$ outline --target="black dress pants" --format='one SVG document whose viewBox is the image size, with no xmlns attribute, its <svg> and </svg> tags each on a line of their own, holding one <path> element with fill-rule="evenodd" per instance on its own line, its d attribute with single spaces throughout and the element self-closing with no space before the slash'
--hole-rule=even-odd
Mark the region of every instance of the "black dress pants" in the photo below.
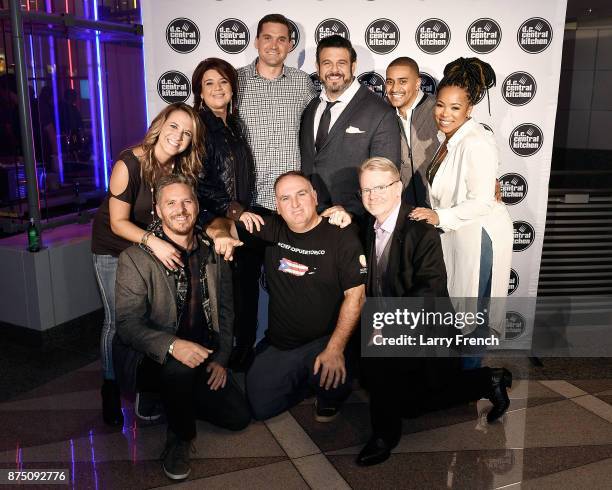
<svg viewBox="0 0 612 490">
<path fill-rule="evenodd" d="M 146 357 L 139 367 L 137 384 L 139 391 L 159 391 L 165 411 L 169 428 L 182 440 L 192 440 L 196 435 L 196 419 L 204 420 L 222 428 L 233 430 L 242 430 L 250 423 L 250 414 L 246 398 L 229 372 L 225 387 L 212 391 L 207 383 L 210 373 L 206 372 L 206 362 L 195 368 L 191 368 L 169 356 L 163 366 Z"/>
<path fill-rule="evenodd" d="M 370 416 L 374 436 L 381 437 L 391 444 L 395 444 L 401 436 L 402 417 L 414 417 L 423 413 L 475 401 L 488 395 L 491 385 L 491 372 L 489 368 L 481 368 L 465 371 L 461 370 L 461 358 L 362 358 L 362 380 L 370 395 Z"/>
<path fill-rule="evenodd" d="M 258 320 L 259 282 L 263 260 L 263 249 L 242 247 L 236 249 L 232 267 L 232 274 L 235 318 L 234 323 L 234 334 L 236 347 L 245 348 L 253 347 L 256 339 Z"/>
</svg>

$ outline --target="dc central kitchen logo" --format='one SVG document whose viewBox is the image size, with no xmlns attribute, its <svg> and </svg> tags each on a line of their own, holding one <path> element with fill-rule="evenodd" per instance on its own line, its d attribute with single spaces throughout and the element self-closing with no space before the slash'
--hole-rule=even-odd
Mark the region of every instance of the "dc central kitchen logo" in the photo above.
<svg viewBox="0 0 612 490">
<path fill-rule="evenodd" d="M 292 47 L 290 51 L 290 52 L 294 50 L 298 46 L 300 39 L 300 31 L 298 25 L 290 19 L 286 19 L 289 21 L 290 27 L 290 39 L 292 42 Z"/>
<path fill-rule="evenodd" d="M 508 173 L 501 176 L 499 179 L 501 190 L 502 201 L 506 204 L 511 205 L 517 204 L 526 198 L 528 188 L 526 179 L 521 175 L 517 173 Z"/>
<path fill-rule="evenodd" d="M 530 247 L 533 242 L 535 238 L 535 232 L 533 227 L 530 223 L 523 221 L 514 221 L 513 224 L 514 233 L 513 246 L 513 252 L 520 252 L 525 250 Z"/>
<path fill-rule="evenodd" d="M 167 103 L 185 102 L 190 95 L 191 88 L 189 79 L 182 73 L 178 71 L 167 71 L 159 78 L 157 86 L 159 96 Z"/>
<path fill-rule="evenodd" d="M 482 18 L 473 22 L 468 28 L 466 35 L 466 41 L 470 49 L 475 52 L 481 54 L 486 54 L 495 50 L 498 46 L 500 44 L 502 35 L 500 26 L 495 20 L 488 18 Z"/>
<path fill-rule="evenodd" d="M 511 268 L 508 287 L 508 291 L 507 294 L 510 295 L 514 293 L 517 289 L 519 285 L 519 276 L 517 272 L 513 269 Z"/>
<path fill-rule="evenodd" d="M 520 313 L 513 311 L 506 311 L 505 340 L 512 340 L 516 339 L 520 337 L 525 333 L 526 329 L 526 319 Z"/>
<path fill-rule="evenodd" d="M 423 21 L 417 28 L 415 35 L 416 44 L 422 51 L 428 54 L 436 54 L 442 52 L 449 45 L 451 37 L 449 26 L 443 21 L 437 18 L 433 18 Z"/>
<path fill-rule="evenodd" d="M 230 18 L 224 20 L 217 26 L 215 35 L 217 44 L 222 51 L 231 54 L 237 54 L 245 50 L 249 44 L 250 38 L 249 30 L 245 23 L 238 19 Z"/>
<path fill-rule="evenodd" d="M 171 21 L 168 25 L 166 31 L 166 38 L 169 46 L 175 51 L 181 53 L 189 53 L 195 50 L 199 44 L 200 40 L 200 33 L 198 28 L 194 22 L 186 18 L 178 18 Z"/>
<path fill-rule="evenodd" d="M 320 94 L 322 90 L 322 85 L 317 72 L 314 72 L 309 75 L 317 94 Z"/>
<path fill-rule="evenodd" d="M 398 26 L 392 21 L 386 18 L 382 18 L 374 21 L 366 28 L 365 37 L 366 44 L 371 51 L 378 54 L 387 54 L 393 51 L 398 46 L 400 38 L 400 32 Z"/>
<path fill-rule="evenodd" d="M 434 95 L 437 87 L 437 83 L 434 77 L 429 74 L 425 72 L 421 72 L 419 76 L 421 80 L 421 85 L 420 87 L 423 92 L 430 95 Z"/>
<path fill-rule="evenodd" d="M 316 27 L 315 34 L 315 41 L 317 44 L 323 39 L 330 36 L 334 35 L 338 35 L 347 39 L 350 39 L 350 34 L 348 28 L 345 23 L 337 19 L 331 18 L 323 21 Z"/>
<path fill-rule="evenodd" d="M 520 47 L 526 52 L 532 54 L 536 54 L 545 50 L 552 43 L 553 31 L 551 25 L 547 20 L 539 17 L 535 17 L 525 21 L 519 28 L 517 34 L 517 40 Z"/>
<path fill-rule="evenodd" d="M 539 151 L 543 143 L 543 134 L 541 129 L 537 125 L 530 123 L 525 123 L 518 126 L 512 130 L 509 140 L 511 150 L 516 154 L 523 157 L 527 157 L 533 155 Z"/>
<path fill-rule="evenodd" d="M 537 88 L 535 80 L 533 76 L 526 72 L 518 71 L 511 74 L 503 81 L 501 89 L 502 93 L 502 96 L 507 103 L 513 106 L 521 106 L 525 105 L 532 100 L 536 93 Z"/>
<path fill-rule="evenodd" d="M 384 78 L 377 73 L 372 71 L 361 74 L 358 78 L 358 82 L 382 98 L 385 96 L 385 82 Z"/>
</svg>

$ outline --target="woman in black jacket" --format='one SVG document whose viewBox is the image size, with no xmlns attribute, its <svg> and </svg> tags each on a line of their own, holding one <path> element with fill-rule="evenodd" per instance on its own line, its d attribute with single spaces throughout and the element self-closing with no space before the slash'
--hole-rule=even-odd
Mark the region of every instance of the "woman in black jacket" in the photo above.
<svg viewBox="0 0 612 490">
<path fill-rule="evenodd" d="M 198 111 L 206 131 L 205 143 L 206 155 L 198 181 L 198 194 L 201 222 L 205 223 L 215 217 L 221 216 L 236 220 L 247 217 L 254 186 L 254 164 L 252 154 L 246 140 L 241 122 L 233 110 L 236 106 L 237 85 L 238 80 L 236 71 L 232 65 L 220 58 L 208 58 L 199 63 L 193 73 L 192 82 L 194 97 L 194 108 Z M 258 283 L 259 271 L 254 270 L 253 264 L 258 262 L 251 258 L 252 252 L 245 248 L 237 251 L 234 257 L 233 271 L 235 314 L 234 333 L 237 343 L 230 364 L 234 367 L 245 367 L 255 339 L 257 325 Z"/>
</svg>

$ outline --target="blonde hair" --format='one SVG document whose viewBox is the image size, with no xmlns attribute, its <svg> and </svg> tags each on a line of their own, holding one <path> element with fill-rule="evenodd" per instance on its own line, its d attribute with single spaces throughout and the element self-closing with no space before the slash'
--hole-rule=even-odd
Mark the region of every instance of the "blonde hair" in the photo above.
<svg viewBox="0 0 612 490">
<path fill-rule="evenodd" d="M 173 158 L 178 172 L 184 175 L 195 183 L 202 168 L 202 160 L 205 156 L 204 137 L 204 129 L 199 116 L 195 110 L 183 102 L 170 104 L 159 113 L 153 120 L 140 144 L 132 148 L 133 149 L 139 146 L 143 149 L 143 154 L 139 158 L 143 178 L 148 185 L 153 187 L 163 174 L 161 166 L 155 157 L 154 148 L 158 141 L 161 130 L 171 113 L 178 110 L 186 112 L 191 117 L 194 128 L 190 145 L 181 153 Z"/>
<path fill-rule="evenodd" d="M 359 169 L 360 176 L 364 171 L 369 170 L 375 170 L 389 172 L 395 180 L 400 180 L 400 174 L 398 169 L 396 165 L 389 159 L 385 157 L 373 157 L 364 161 L 361 165 Z"/>
</svg>

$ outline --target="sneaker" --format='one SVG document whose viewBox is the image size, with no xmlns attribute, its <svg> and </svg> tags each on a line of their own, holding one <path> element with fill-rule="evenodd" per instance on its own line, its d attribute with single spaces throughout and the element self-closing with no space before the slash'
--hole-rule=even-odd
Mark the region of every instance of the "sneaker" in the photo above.
<svg viewBox="0 0 612 490">
<path fill-rule="evenodd" d="M 327 423 L 331 422 L 339 416 L 340 412 L 340 407 L 330 406 L 326 407 L 320 406 L 318 398 L 316 399 L 314 404 L 315 412 L 315 421 L 322 423 Z"/>
<path fill-rule="evenodd" d="M 160 397 L 158 393 L 150 392 L 137 392 L 134 408 L 135 407 L 135 415 L 142 420 L 149 421 L 154 421 L 160 418 L 162 414 L 162 405 Z"/>
<path fill-rule="evenodd" d="M 167 435 L 167 439 L 165 448 L 162 454 L 162 464 L 163 470 L 167 477 L 173 480 L 182 480 L 187 478 L 191 472 L 190 461 L 190 452 L 195 452 L 195 449 L 191 441 L 180 440 L 172 431 L 168 430 Z"/>
</svg>

